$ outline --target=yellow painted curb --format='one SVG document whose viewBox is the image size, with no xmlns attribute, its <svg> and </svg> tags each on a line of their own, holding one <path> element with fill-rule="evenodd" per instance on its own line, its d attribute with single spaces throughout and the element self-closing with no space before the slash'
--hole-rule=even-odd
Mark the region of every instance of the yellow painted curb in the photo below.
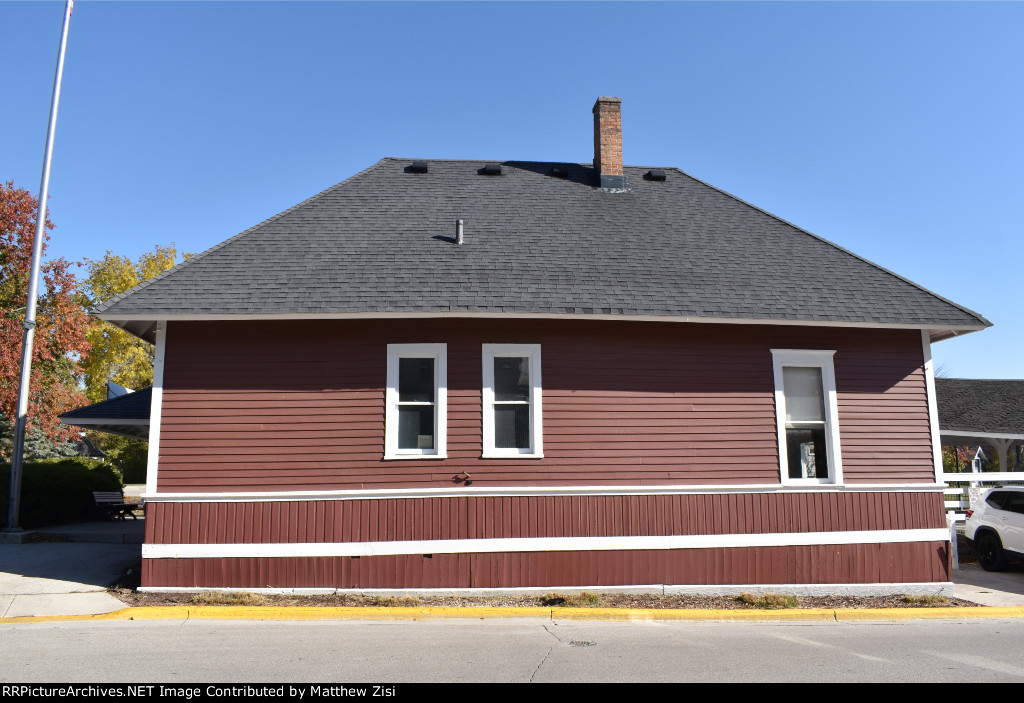
<svg viewBox="0 0 1024 703">
<path fill-rule="evenodd" d="M 186 619 L 231 620 L 391 620 L 529 618 L 586 621 L 625 621 L 754 622 L 901 621 L 925 619 L 983 619 L 1024 618 L 1024 607 L 1001 607 L 842 609 L 740 610 L 569 608 L 515 607 L 290 607 L 214 606 L 152 606 L 126 608 L 105 614 L 73 616 L 32 616 L 0 618 L 0 624 Z"/>
<path fill-rule="evenodd" d="M 1018 618 L 1024 617 L 1024 607 L 935 607 L 931 608 L 909 608 L 855 609 L 835 610 L 836 620 L 841 621 L 857 621 L 878 620 L 900 621 L 922 619 L 983 619 Z"/>
<path fill-rule="evenodd" d="M 686 609 L 634 609 L 600 608 L 553 608 L 549 609 L 552 620 L 614 621 L 691 621 L 695 622 L 710 621 L 835 621 L 835 611 L 818 609 L 763 610 L 730 609 L 708 610 Z"/>
</svg>

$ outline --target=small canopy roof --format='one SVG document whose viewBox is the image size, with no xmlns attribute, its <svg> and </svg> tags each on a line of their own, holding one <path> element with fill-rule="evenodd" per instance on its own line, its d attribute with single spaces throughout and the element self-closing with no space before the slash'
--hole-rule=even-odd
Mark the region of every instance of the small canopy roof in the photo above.
<svg viewBox="0 0 1024 703">
<path fill-rule="evenodd" d="M 142 439 L 149 439 L 150 410 L 152 395 L 152 387 L 148 387 L 136 392 L 128 393 L 97 403 L 67 412 L 60 416 L 60 420 L 63 424 L 102 431 Z"/>
<path fill-rule="evenodd" d="M 1005 471 L 1006 461 L 1010 448 L 1016 443 L 1024 440 L 1024 380 L 1000 379 L 972 379 L 936 378 L 936 392 L 942 445 L 978 445 L 984 443 L 995 449 L 999 459 L 1000 470 Z"/>
<path fill-rule="evenodd" d="M 987 436 L 1003 436 L 1024 439 L 1024 380 L 936 378 L 936 383 L 939 423 L 943 435 Z"/>
</svg>

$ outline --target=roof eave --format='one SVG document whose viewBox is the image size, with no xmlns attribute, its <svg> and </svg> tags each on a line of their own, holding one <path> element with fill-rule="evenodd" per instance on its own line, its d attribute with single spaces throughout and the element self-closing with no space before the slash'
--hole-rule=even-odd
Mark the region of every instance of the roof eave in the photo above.
<svg viewBox="0 0 1024 703">
<path fill-rule="evenodd" d="M 150 343 L 155 343 L 155 331 L 158 321 L 233 321 L 334 319 L 341 320 L 381 319 L 493 318 L 517 319 L 580 319 L 609 321 L 668 322 L 698 324 L 727 324 L 860 328 L 875 329 L 910 329 L 927 330 L 932 343 L 985 329 L 992 325 L 985 320 L 973 325 L 951 325 L 947 323 L 900 323 L 802 319 L 707 317 L 687 315 L 603 314 L 585 313 L 542 313 L 479 311 L 434 311 L 430 312 L 350 312 L 328 313 L 207 313 L 111 314 L 99 313 L 94 315 Z"/>
</svg>

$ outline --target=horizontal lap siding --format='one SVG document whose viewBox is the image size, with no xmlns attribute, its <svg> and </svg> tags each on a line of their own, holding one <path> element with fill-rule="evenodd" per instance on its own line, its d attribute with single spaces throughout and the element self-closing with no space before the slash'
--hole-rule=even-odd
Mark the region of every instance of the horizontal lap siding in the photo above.
<svg viewBox="0 0 1024 703">
<path fill-rule="evenodd" d="M 562 321 L 440 319 L 379 321 L 170 322 L 167 340 L 158 480 L 160 491 L 271 491 L 452 486 L 454 476 L 468 470 L 476 485 L 585 485 L 778 483 L 779 477 L 770 348 L 835 348 L 844 467 L 848 482 L 923 481 L 933 479 L 918 331 L 839 330 L 789 327 Z M 448 343 L 448 459 L 382 461 L 387 343 Z M 481 458 L 481 343 L 540 343 L 542 348 L 544 459 L 486 460 Z"/>
<path fill-rule="evenodd" d="M 657 584 L 704 585 L 870 583 L 919 583 L 948 581 L 948 545 L 942 542 L 913 543 L 627 551 L 454 554 L 341 557 L 181 559 L 143 559 L 142 582 L 147 587 L 264 588 L 328 587 L 333 588 L 483 588 L 611 586 Z"/>
<path fill-rule="evenodd" d="M 918 481 L 934 483 L 935 477 L 929 421 L 927 410 L 928 402 L 920 336 L 916 333 L 889 341 L 886 345 L 862 345 L 849 353 L 836 353 L 835 367 L 844 479 L 849 483 L 864 482 L 874 483 Z"/>
<path fill-rule="evenodd" d="M 151 502 L 147 505 L 146 544 L 315 543 L 514 538 L 750 534 L 945 528 L 945 520 L 941 493 L 795 493 L 791 494 L 711 494 L 699 495 L 480 497 L 367 500 L 180 503 Z"/>
</svg>

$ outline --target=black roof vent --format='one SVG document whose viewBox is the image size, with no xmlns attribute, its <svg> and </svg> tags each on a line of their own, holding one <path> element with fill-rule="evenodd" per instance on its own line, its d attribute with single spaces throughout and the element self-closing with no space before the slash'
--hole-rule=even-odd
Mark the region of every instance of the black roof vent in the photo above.
<svg viewBox="0 0 1024 703">
<path fill-rule="evenodd" d="M 565 166 L 553 166 L 551 169 L 551 175 L 563 179 L 568 177 L 568 168 Z"/>
<path fill-rule="evenodd" d="M 487 164 L 480 169 L 478 173 L 482 175 L 494 176 L 501 175 L 502 171 L 502 168 L 500 164 Z"/>
<path fill-rule="evenodd" d="M 665 171 L 657 169 L 650 169 L 644 176 L 645 180 L 660 181 L 666 181 L 666 175 Z"/>
<path fill-rule="evenodd" d="M 414 173 L 428 173 L 428 162 L 424 160 L 416 160 L 411 163 L 406 169 L 407 172 Z"/>
</svg>

